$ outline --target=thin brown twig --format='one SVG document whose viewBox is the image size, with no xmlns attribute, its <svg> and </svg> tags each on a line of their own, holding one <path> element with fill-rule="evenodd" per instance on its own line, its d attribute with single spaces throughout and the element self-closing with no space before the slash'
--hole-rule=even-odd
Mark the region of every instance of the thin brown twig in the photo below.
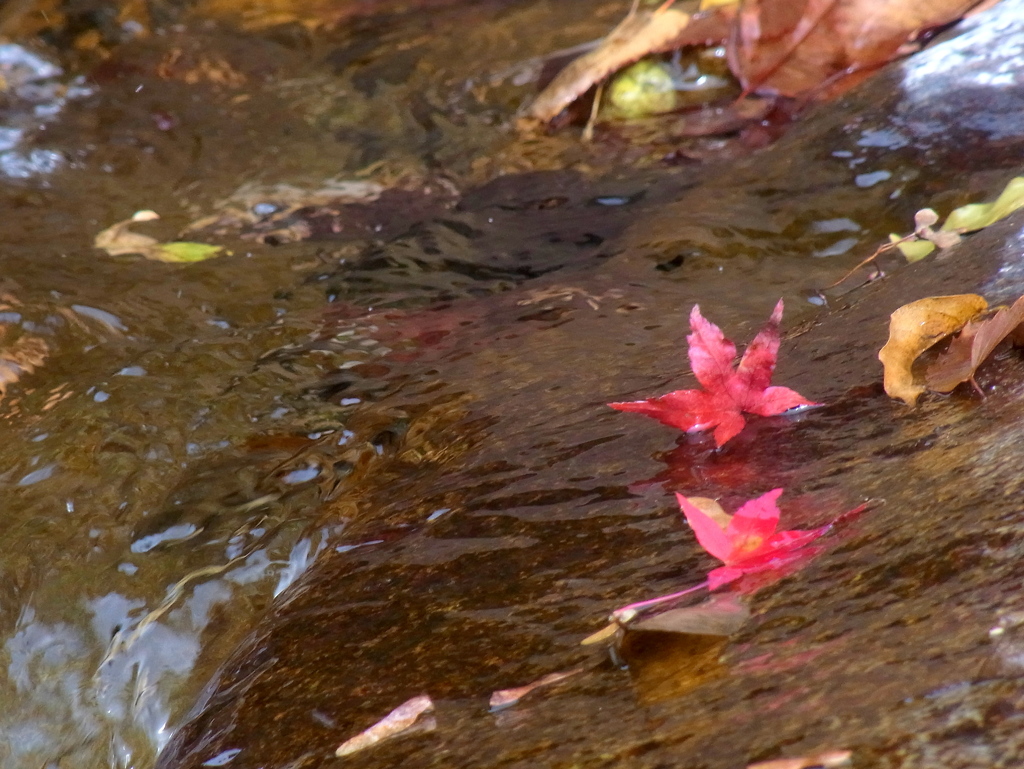
<svg viewBox="0 0 1024 769">
<path fill-rule="evenodd" d="M 833 288 L 843 283 L 861 268 L 876 260 L 878 256 L 897 247 L 899 244 L 917 239 L 916 233 L 912 233 L 897 240 L 879 246 L 874 253 L 859 263 L 841 278 L 832 284 L 825 287 L 827 289 Z"/>
<path fill-rule="evenodd" d="M 600 104 L 603 94 L 604 83 L 602 82 L 597 85 L 590 115 L 581 135 L 581 141 L 589 143 L 593 140 L 595 128 L 600 108 Z"/>
</svg>

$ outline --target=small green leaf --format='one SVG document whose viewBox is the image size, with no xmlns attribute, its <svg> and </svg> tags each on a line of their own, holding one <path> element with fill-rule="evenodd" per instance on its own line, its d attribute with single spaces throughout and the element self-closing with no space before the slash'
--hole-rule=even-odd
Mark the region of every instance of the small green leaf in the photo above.
<svg viewBox="0 0 1024 769">
<path fill-rule="evenodd" d="M 945 231 L 970 232 L 986 227 L 1024 206 L 1024 177 L 1015 177 L 1006 186 L 995 202 L 984 204 L 971 204 L 958 208 L 951 212 L 941 229 Z"/>
<path fill-rule="evenodd" d="M 1024 206 L 1024 177 L 1016 177 L 1009 182 L 995 202 L 992 205 L 992 220 L 995 221 L 1004 218 L 1013 212 Z"/>
<path fill-rule="evenodd" d="M 894 234 L 889 234 L 890 242 L 895 243 L 908 262 L 912 263 L 923 259 L 935 250 L 935 245 L 927 240 L 912 240 L 908 241 L 904 240 L 898 235 Z"/>
<path fill-rule="evenodd" d="M 945 231 L 952 231 L 969 232 L 983 228 L 995 221 L 991 215 L 993 204 L 969 204 L 953 210 L 943 225 L 941 229 Z"/>
<path fill-rule="evenodd" d="M 173 263 L 187 263 L 203 261 L 218 255 L 223 247 L 208 244 L 193 242 L 172 242 L 161 244 L 152 250 L 147 256 L 156 260 Z"/>
</svg>

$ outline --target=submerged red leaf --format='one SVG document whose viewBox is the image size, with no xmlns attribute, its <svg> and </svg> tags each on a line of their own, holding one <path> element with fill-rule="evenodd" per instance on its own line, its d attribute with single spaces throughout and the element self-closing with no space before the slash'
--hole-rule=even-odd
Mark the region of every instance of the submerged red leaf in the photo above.
<svg viewBox="0 0 1024 769">
<path fill-rule="evenodd" d="M 723 562 L 724 566 L 711 571 L 708 575 L 709 591 L 748 574 L 781 568 L 805 556 L 804 548 L 829 530 L 830 525 L 811 530 L 776 531 L 780 513 L 776 503 L 783 490 L 775 489 L 741 506 L 725 528 L 681 494 L 676 495 L 681 508 L 702 547 L 710 554 Z"/>
<path fill-rule="evenodd" d="M 631 402 L 616 402 L 609 405 L 616 410 L 640 413 L 656 419 L 667 425 L 690 432 L 713 429 L 716 445 L 721 446 L 741 431 L 745 423 L 743 412 L 764 416 L 776 415 L 797 407 L 821 405 L 810 401 L 789 388 L 770 386 L 780 342 L 779 330 L 784 302 L 780 300 L 768 322 L 749 345 L 737 368 L 733 368 L 736 355 L 735 345 L 725 337 L 720 329 L 701 315 L 699 305 L 695 305 L 690 316 L 691 334 L 687 337 L 691 367 L 703 390 L 677 390 L 655 398 Z"/>
</svg>

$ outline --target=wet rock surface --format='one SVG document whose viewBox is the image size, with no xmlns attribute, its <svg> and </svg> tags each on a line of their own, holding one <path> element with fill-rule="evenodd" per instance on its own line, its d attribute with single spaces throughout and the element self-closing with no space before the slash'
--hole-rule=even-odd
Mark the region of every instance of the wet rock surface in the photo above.
<svg viewBox="0 0 1024 769">
<path fill-rule="evenodd" d="M 336 746 L 411 696 L 428 691 L 437 703 L 437 731 L 384 745 L 354 759 L 367 766 L 670 765 L 698 757 L 705 766 L 728 766 L 837 746 L 852 747 L 865 766 L 989 766 L 1013 760 L 1018 701 L 1004 677 L 987 672 L 998 657 L 987 632 L 1018 600 L 1020 569 L 1012 555 L 1020 516 L 1014 443 L 1024 366 L 1012 355 L 988 371 L 985 400 L 963 391 L 910 411 L 882 394 L 877 359 L 893 309 L 921 296 L 978 290 L 996 302 L 1019 296 L 1020 217 L 1016 215 L 936 259 L 900 270 L 886 280 L 832 299 L 832 310 L 783 344 L 779 380 L 828 405 L 796 418 L 760 420 L 719 453 L 701 438 L 674 438 L 664 428 L 603 410 L 602 402 L 667 390 L 678 378 L 686 313 L 709 283 L 668 280 L 633 242 L 650 238 L 649 223 L 635 227 L 618 256 L 595 268 L 566 270 L 480 304 L 456 303 L 429 311 L 463 318 L 414 365 L 399 400 L 407 411 L 426 411 L 425 397 L 449 403 L 451 425 L 424 446 L 401 451 L 361 501 L 367 511 L 344 535 L 350 546 L 328 551 L 284 597 L 224 667 L 213 689 L 161 758 L 161 767 L 196 766 L 233 748 L 232 766 L 324 766 Z M 881 500 L 869 513 L 832 535 L 828 551 L 795 576 L 756 595 L 751 623 L 726 644 L 696 650 L 679 641 L 627 672 L 577 644 L 613 606 L 699 581 L 704 563 L 665 491 L 739 499 L 785 485 L 792 523 L 817 526 L 863 499 Z M 758 165 L 775 169 L 772 158 L 820 143 L 832 157 L 870 144 L 887 119 L 863 105 L 899 105 L 894 72 L 850 98 L 846 114 L 812 117 L 772 150 L 728 167 L 729 185 L 747 189 Z M 762 195 L 758 212 L 788 229 L 786 205 L 807 215 L 799 196 L 822 196 L 841 163 L 828 169 L 776 174 L 777 191 Z M 946 125 L 947 144 L 905 130 L 907 152 L 888 160 L 910 168 L 916 155 L 940 166 L 963 151 L 959 139 L 991 140 L 971 120 Z M 487 693 L 582 664 L 588 672 L 506 713 L 487 713 Z M 688 215 L 707 228 L 713 180 L 686 192 L 659 213 L 678 248 Z M 733 297 L 723 313 L 752 321 L 768 306 L 761 295 Z M 764 266 L 780 293 L 795 282 L 775 263 Z M 749 281 L 761 266 L 743 266 L 728 277 Z M 870 190 L 860 204 L 878 210 L 880 193 Z M 925 170 L 907 186 L 931 184 Z"/>
</svg>

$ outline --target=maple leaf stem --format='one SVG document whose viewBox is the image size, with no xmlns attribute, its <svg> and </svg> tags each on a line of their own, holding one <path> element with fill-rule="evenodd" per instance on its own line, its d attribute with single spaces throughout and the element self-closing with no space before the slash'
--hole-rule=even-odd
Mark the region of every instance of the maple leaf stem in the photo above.
<svg viewBox="0 0 1024 769">
<path fill-rule="evenodd" d="M 825 287 L 826 290 L 837 287 L 848 279 L 853 275 L 861 268 L 873 262 L 882 254 L 895 248 L 902 243 L 917 239 L 914 232 L 894 242 L 886 243 L 878 247 L 874 253 L 859 263 L 841 278 L 832 284 Z"/>
<path fill-rule="evenodd" d="M 709 583 L 706 579 L 705 581 L 695 586 L 679 592 L 630 604 L 614 611 L 611 616 L 612 621 L 624 624 L 630 621 L 640 612 L 650 607 L 674 600 L 689 594 L 708 587 Z"/>
</svg>

